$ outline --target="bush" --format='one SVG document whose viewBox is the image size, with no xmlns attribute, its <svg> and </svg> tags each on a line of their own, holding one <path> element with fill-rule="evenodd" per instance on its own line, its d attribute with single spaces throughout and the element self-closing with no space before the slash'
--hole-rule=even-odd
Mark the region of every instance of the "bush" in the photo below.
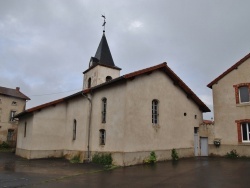
<svg viewBox="0 0 250 188">
<path fill-rule="evenodd" d="M 108 154 L 102 154 L 96 153 L 92 158 L 92 162 L 95 163 L 103 165 L 112 165 L 112 161 L 113 161 L 112 157 L 110 153 Z"/>
<path fill-rule="evenodd" d="M 152 164 L 156 163 L 157 158 L 155 153 L 153 150 L 150 154 L 150 155 L 146 160 L 145 158 L 144 163 L 148 164 Z"/>
<path fill-rule="evenodd" d="M 80 163 L 81 162 L 80 157 L 80 155 L 78 155 L 74 156 L 71 160 L 70 158 L 70 163 Z"/>
<path fill-rule="evenodd" d="M 11 148 L 9 144 L 5 142 L 2 142 L 2 144 L 0 144 L 0 149 L 10 149 Z"/>
<path fill-rule="evenodd" d="M 239 156 L 236 150 L 234 149 L 229 152 L 229 154 L 227 151 L 226 157 L 231 158 L 238 158 Z"/>
<path fill-rule="evenodd" d="M 178 154 L 176 150 L 177 149 L 172 149 L 172 151 L 171 156 L 173 161 L 177 161 L 179 158 Z"/>
</svg>

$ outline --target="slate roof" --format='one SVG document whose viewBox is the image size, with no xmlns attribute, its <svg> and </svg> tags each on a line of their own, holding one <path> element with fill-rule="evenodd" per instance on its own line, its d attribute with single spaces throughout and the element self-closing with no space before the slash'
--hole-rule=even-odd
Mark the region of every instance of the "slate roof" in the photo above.
<svg viewBox="0 0 250 188">
<path fill-rule="evenodd" d="M 94 57 L 91 57 L 90 61 L 92 60 L 93 63 L 91 67 L 89 67 L 86 71 L 82 72 L 85 73 L 89 70 L 93 68 L 98 65 L 101 65 L 107 67 L 116 69 L 120 70 L 122 69 L 116 66 L 115 65 L 110 51 L 108 43 L 104 32 L 101 39 L 101 40 L 97 49 L 96 53 Z"/>
<path fill-rule="evenodd" d="M 221 79 L 235 69 L 239 68 L 237 67 L 239 66 L 248 59 L 250 58 L 250 53 L 248 54 L 232 66 L 224 72 L 210 83 L 206 86 L 212 89 L 212 86 L 215 84 Z"/>
<path fill-rule="evenodd" d="M 123 82 L 125 82 L 134 78 L 137 76 L 140 76 L 144 74 L 149 74 L 153 72 L 153 71 L 160 70 L 167 74 L 166 75 L 170 77 L 175 85 L 180 87 L 186 94 L 187 98 L 188 98 L 194 101 L 199 107 L 202 112 L 210 112 L 210 110 L 198 97 L 178 76 L 168 67 L 166 62 L 164 62 L 164 63 L 144 69 L 127 74 L 124 75 L 107 82 L 101 84 L 78 92 L 74 94 L 67 97 L 50 102 L 27 110 L 15 116 L 20 117 L 25 114 L 38 110 L 40 110 L 46 107 L 52 106 L 80 95 L 89 93 L 94 92 L 98 91 L 97 90 L 112 86 L 116 84 L 120 84 Z"/>
<path fill-rule="evenodd" d="M 3 95 L 9 96 L 22 99 L 29 100 L 31 99 L 25 95 L 21 92 L 20 93 L 20 88 L 16 87 L 18 88 L 14 89 L 3 87 L 0 86 L 0 94 Z"/>
</svg>

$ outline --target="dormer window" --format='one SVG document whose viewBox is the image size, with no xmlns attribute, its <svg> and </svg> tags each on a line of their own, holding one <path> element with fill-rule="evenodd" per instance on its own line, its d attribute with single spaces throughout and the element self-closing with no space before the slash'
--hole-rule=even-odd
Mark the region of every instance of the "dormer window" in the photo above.
<svg viewBox="0 0 250 188">
<path fill-rule="evenodd" d="M 106 78 L 106 82 L 113 80 L 112 79 L 112 77 L 111 76 L 107 76 Z"/>
</svg>

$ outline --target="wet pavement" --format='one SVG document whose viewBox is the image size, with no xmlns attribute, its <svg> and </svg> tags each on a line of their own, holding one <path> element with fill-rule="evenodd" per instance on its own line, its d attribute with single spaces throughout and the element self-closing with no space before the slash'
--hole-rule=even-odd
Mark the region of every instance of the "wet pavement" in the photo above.
<svg viewBox="0 0 250 188">
<path fill-rule="evenodd" d="M 91 164 L 72 164 L 64 159 L 45 159 L 27 160 L 16 156 L 12 153 L 0 152 L 0 188 L 15 187 L 37 187 L 42 188 L 58 187 L 63 188 L 69 187 L 73 188 L 82 187 L 131 187 L 186 187 L 219 188 L 223 187 L 230 188 L 250 187 L 250 159 L 236 159 L 236 160 L 224 158 L 210 158 L 206 157 L 202 158 L 197 158 L 181 159 L 180 161 L 173 163 L 172 161 L 160 162 L 155 165 L 140 165 L 128 167 L 122 167 L 111 170 L 105 170 L 102 166 Z"/>
</svg>

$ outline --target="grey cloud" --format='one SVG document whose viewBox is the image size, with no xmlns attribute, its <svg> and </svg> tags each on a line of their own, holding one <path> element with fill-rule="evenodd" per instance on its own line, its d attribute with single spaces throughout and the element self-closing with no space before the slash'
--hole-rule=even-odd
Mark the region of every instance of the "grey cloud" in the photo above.
<svg viewBox="0 0 250 188">
<path fill-rule="evenodd" d="M 116 65 L 122 68 L 122 74 L 140 69 L 167 61 L 171 69 L 199 96 L 207 100 L 212 98 L 211 90 L 206 87 L 207 84 L 248 53 L 250 41 L 249 35 L 250 31 L 249 20 L 250 15 L 249 8 L 250 2 L 246 0 L 237 1 L 231 0 L 212 1 L 189 0 L 176 1 L 164 0 L 153 1 L 149 0 L 124 1 L 116 0 L 99 1 L 81 0 L 70 1 L 66 0 L 27 0 L 23 1 L 17 0 L 0 1 L 0 54 L 1 64 L 0 85 L 13 88 L 19 85 L 24 93 L 33 99 L 27 104 L 30 107 L 71 94 L 76 91 L 62 93 L 64 92 L 82 88 L 82 72 L 87 69 L 89 58 L 94 55 L 102 35 L 102 22 L 101 13 L 107 16 L 106 35 Z M 137 27 L 131 28 L 133 22 L 141 23 L 141 27 Z M 39 96 L 33 96 L 39 94 L 58 93 L 63 92 L 58 94 Z M 214 115 L 208 113 L 205 117 L 209 119 Z"/>
</svg>

